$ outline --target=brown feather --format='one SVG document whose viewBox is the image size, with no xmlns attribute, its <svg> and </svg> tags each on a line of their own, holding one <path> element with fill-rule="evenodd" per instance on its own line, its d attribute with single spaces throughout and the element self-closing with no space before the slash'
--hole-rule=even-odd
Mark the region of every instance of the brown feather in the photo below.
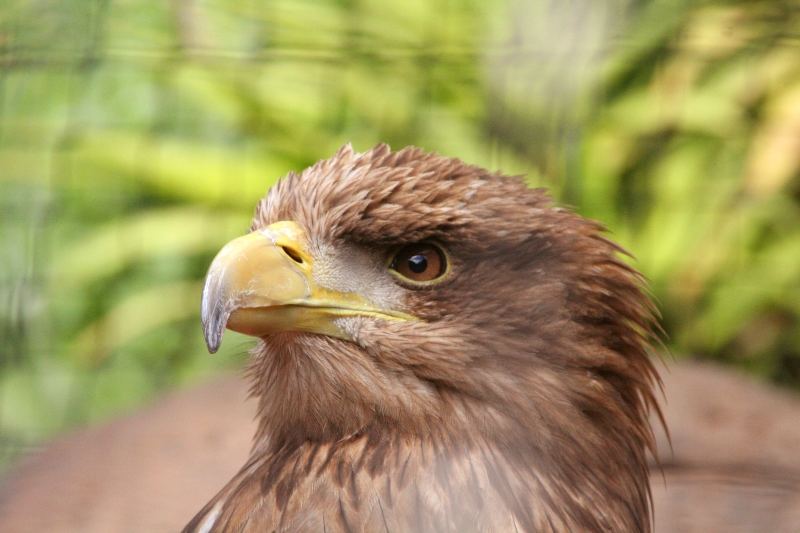
<svg viewBox="0 0 800 533">
<path fill-rule="evenodd" d="M 647 415 L 658 407 L 653 388 L 660 382 L 647 351 L 657 330 L 654 308 L 644 290 L 642 276 L 617 257 L 623 250 L 603 236 L 602 226 L 552 204 L 545 191 L 526 188 L 524 182 L 412 147 L 393 152 L 384 144 L 360 155 L 346 145 L 331 158 L 281 180 L 257 206 L 253 229 L 290 218 L 305 228 L 315 251 L 351 246 L 380 257 L 400 245 L 426 240 L 442 243 L 452 260 L 453 275 L 435 288 L 403 291 L 403 307 L 424 320 L 413 323 L 352 319 L 347 325 L 355 342 L 309 334 L 285 333 L 263 338 L 254 350 L 250 373 L 253 394 L 259 398 L 259 424 L 249 462 L 192 521 L 184 531 L 360 531 L 649 531 L 652 523 L 646 454 L 656 449 Z"/>
</svg>

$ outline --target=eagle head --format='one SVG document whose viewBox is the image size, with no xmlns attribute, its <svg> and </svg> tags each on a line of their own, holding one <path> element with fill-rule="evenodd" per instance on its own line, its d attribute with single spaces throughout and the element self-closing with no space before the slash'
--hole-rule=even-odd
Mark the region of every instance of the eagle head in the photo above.
<svg viewBox="0 0 800 533">
<path fill-rule="evenodd" d="M 655 327 L 654 310 L 644 290 L 641 276 L 618 257 L 624 251 L 605 237 L 601 225 L 554 205 L 544 190 L 528 188 L 520 178 L 506 176 L 413 147 L 393 152 L 384 144 L 361 154 L 345 146 L 332 157 L 280 180 L 257 206 L 250 233 L 225 245 L 210 267 L 202 297 L 202 318 L 208 348 L 216 352 L 225 327 L 258 337 L 249 372 L 259 404 L 259 426 L 254 449 L 264 452 L 308 442 L 332 442 L 362 433 L 402 435 L 437 443 L 490 442 L 504 454 L 533 468 L 551 493 L 575 500 L 606 491 L 632 509 L 648 508 L 646 452 L 654 446 L 647 413 L 657 407 L 652 388 L 659 380 L 647 352 Z"/>
</svg>

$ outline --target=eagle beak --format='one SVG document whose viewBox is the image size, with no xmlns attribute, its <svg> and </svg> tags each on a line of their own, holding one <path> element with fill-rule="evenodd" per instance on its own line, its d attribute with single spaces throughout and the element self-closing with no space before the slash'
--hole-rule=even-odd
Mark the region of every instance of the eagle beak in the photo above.
<svg viewBox="0 0 800 533">
<path fill-rule="evenodd" d="M 304 230 L 294 221 L 280 221 L 236 239 L 225 245 L 212 262 L 205 280 L 201 305 L 201 316 L 205 339 L 210 353 L 215 353 L 220 346 L 225 328 L 253 336 L 262 336 L 281 331 L 311 332 L 347 339 L 346 334 L 336 324 L 336 319 L 345 316 L 363 315 L 405 320 L 414 318 L 403 313 L 378 309 L 357 293 L 335 291 L 317 285 L 313 277 L 314 259 L 308 251 L 307 240 Z"/>
</svg>

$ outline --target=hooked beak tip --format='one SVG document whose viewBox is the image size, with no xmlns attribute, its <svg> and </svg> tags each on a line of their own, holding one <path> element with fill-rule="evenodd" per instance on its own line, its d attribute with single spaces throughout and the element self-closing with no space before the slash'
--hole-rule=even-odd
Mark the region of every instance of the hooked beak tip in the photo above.
<svg viewBox="0 0 800 533">
<path fill-rule="evenodd" d="M 213 354 L 217 352 L 221 344 L 227 322 L 230 312 L 223 309 L 219 306 L 215 306 L 210 312 L 206 312 L 207 306 L 203 304 L 202 325 L 205 341 L 209 353 Z"/>
<path fill-rule="evenodd" d="M 208 351 L 211 354 L 215 354 L 218 350 L 221 343 L 221 336 L 214 336 L 206 335 L 205 339 Z"/>
<path fill-rule="evenodd" d="M 209 354 L 213 354 L 217 352 L 221 344 L 224 329 L 219 327 L 209 327 L 204 325 L 204 336 Z"/>
</svg>

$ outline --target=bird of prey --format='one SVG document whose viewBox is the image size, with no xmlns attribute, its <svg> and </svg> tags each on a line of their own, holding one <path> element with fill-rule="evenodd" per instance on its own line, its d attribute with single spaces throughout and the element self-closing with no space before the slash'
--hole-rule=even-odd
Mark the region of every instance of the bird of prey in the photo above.
<svg viewBox="0 0 800 533">
<path fill-rule="evenodd" d="M 358 154 L 348 144 L 330 158 L 280 180 L 257 206 L 250 233 L 228 243 L 211 263 L 202 296 L 202 320 L 209 351 L 216 352 L 226 328 L 258 337 L 249 368 L 253 394 L 258 398 L 258 426 L 249 459 L 228 484 L 193 518 L 183 531 L 370 532 L 449 531 L 453 532 L 650 531 L 652 518 L 646 455 L 656 447 L 647 415 L 659 409 L 654 392 L 660 381 L 648 352 L 657 332 L 655 312 L 638 273 L 618 257 L 624 251 L 605 237 L 601 225 L 554 205 L 543 190 L 528 188 L 520 177 L 509 177 L 413 147 L 392 151 L 386 144 Z"/>
</svg>

